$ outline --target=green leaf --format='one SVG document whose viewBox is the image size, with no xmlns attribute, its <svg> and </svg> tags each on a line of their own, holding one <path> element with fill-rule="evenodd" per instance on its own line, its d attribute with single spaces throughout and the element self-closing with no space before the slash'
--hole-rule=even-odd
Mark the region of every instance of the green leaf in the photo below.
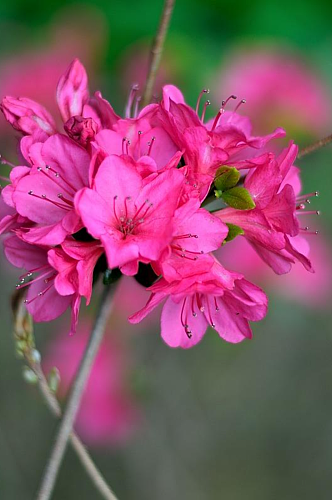
<svg viewBox="0 0 332 500">
<path fill-rule="evenodd" d="M 221 166 L 217 171 L 216 176 L 214 181 L 215 187 L 219 190 L 223 191 L 227 190 L 236 186 L 239 181 L 240 177 L 240 173 L 235 167 Z"/>
<path fill-rule="evenodd" d="M 226 204 L 233 208 L 241 210 L 249 210 L 255 208 L 255 204 L 248 190 L 242 187 L 235 187 L 222 193 L 222 197 Z"/>
<path fill-rule="evenodd" d="M 226 223 L 226 224 L 228 227 L 229 231 L 227 236 L 224 241 L 224 243 L 227 242 L 232 241 L 236 236 L 245 234 L 242 228 L 236 225 L 230 223 Z"/>
</svg>

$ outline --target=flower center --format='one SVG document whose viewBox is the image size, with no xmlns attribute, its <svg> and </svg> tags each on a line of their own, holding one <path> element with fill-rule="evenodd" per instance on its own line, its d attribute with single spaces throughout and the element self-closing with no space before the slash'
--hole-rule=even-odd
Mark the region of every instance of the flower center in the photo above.
<svg viewBox="0 0 332 500">
<path fill-rule="evenodd" d="M 119 207 L 118 199 L 119 201 L 118 195 L 115 195 L 113 199 L 113 212 L 116 222 L 117 228 L 123 235 L 124 240 L 127 235 L 135 233 L 139 226 L 145 222 L 147 216 L 151 215 L 151 211 L 153 204 L 148 199 L 137 209 L 135 205 L 131 205 L 130 202 L 132 202 L 132 197 L 130 196 L 125 197 L 123 207 Z"/>
</svg>

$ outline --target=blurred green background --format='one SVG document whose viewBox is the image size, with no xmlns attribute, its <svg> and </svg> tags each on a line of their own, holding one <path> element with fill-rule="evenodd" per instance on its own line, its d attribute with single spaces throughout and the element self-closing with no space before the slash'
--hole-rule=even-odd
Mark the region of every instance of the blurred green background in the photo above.
<svg viewBox="0 0 332 500">
<path fill-rule="evenodd" d="M 131 362 L 127 383 L 141 415 L 135 431 L 118 446 L 90 446 L 91 453 L 121 500 L 219 500 L 330 499 L 332 487 L 332 362 L 331 295 L 331 227 L 332 145 L 302 160 L 304 192 L 319 190 L 320 196 L 314 206 L 322 211 L 319 225 L 325 245 L 325 259 L 318 262 L 325 289 L 321 300 L 314 300 L 320 286 L 303 280 L 290 291 L 276 286 L 267 273 L 262 279 L 271 299 L 268 318 L 253 327 L 254 339 L 238 345 L 228 345 L 210 331 L 198 346 L 188 351 L 170 349 L 160 340 L 158 321 L 148 322 L 141 328 L 127 327 L 126 316 L 137 309 L 136 301 L 129 296 L 112 316 L 109 334 L 124 335 Z M 131 83 L 143 79 L 148 47 L 157 25 L 162 6 L 161 0 L 72 2 L 63 0 L 45 2 L 14 0 L 0 3 L 0 94 L 16 94 L 21 88 L 47 105 L 54 99 L 56 81 L 76 53 L 89 68 L 91 89 L 100 88 L 118 112 L 122 112 Z M 189 103 L 194 104 L 201 89 L 210 85 L 215 108 L 218 83 L 235 54 L 251 47 L 273 47 L 304 63 L 326 88 L 326 108 L 330 110 L 332 99 L 332 4 L 328 1 L 267 1 L 178 0 L 166 46 L 160 81 L 175 83 L 181 87 Z M 0 500 L 33 500 L 50 449 L 56 425 L 35 387 L 26 385 L 22 377 L 22 361 L 15 357 L 9 300 L 18 275 L 0 258 L 0 291 L 1 344 L 0 353 Z M 70 449 L 61 470 L 54 496 L 57 500 L 99 498 Z M 37 345 L 43 355 L 51 338 L 66 328 L 66 320 L 36 327 Z M 318 138 L 320 132 L 300 125 L 296 117 L 289 116 L 296 139 L 304 145 Z M 1 118 L 0 135 L 1 150 L 15 162 L 15 139 Z M 332 119 L 322 124 L 321 134 L 332 132 Z M 307 300 L 298 300 L 296 286 L 300 287 Z M 81 320 L 93 313 L 94 304 Z M 276 93 L 281 82 L 275 80 Z"/>
</svg>

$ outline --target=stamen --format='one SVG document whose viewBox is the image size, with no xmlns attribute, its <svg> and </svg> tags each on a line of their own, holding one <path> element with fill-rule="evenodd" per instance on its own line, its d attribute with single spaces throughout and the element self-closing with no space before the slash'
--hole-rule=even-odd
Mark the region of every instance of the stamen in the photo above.
<svg viewBox="0 0 332 500">
<path fill-rule="evenodd" d="M 222 108 L 221 107 L 217 115 L 216 116 L 212 126 L 211 131 L 215 131 L 214 130 L 216 127 L 222 114 L 224 113 L 224 109 Z"/>
<path fill-rule="evenodd" d="M 46 171 L 43 170 L 42 167 L 38 167 L 38 171 L 44 174 L 49 179 L 59 186 L 62 190 L 66 191 L 69 196 L 73 196 L 73 193 L 69 191 L 64 186 L 60 186 L 59 182 L 55 179 L 59 179 L 63 182 L 75 193 L 76 193 L 77 189 L 74 187 L 63 177 L 56 171 L 51 167 L 48 165 L 46 165 L 45 168 Z M 47 172 L 50 172 L 54 174 L 54 177 L 47 175 Z"/>
<path fill-rule="evenodd" d="M 194 238 L 198 238 L 198 235 L 188 234 L 183 234 L 185 235 L 180 235 L 174 236 L 174 239 L 179 239 Z"/>
<path fill-rule="evenodd" d="M 219 310 L 219 309 L 216 297 L 214 296 L 215 309 L 217 313 Z"/>
<path fill-rule="evenodd" d="M 122 140 L 122 153 L 124 156 L 125 152 L 125 151 L 124 147 L 127 140 L 127 139 L 125 136 Z"/>
<path fill-rule="evenodd" d="M 133 221 L 135 221 L 141 211 L 146 204 L 148 204 L 149 205 L 147 209 L 143 215 L 139 218 L 144 218 L 147 213 L 153 205 L 147 198 L 145 201 L 137 211 L 133 217 Z"/>
<path fill-rule="evenodd" d="M 72 210 L 66 205 L 61 204 L 55 201 L 48 198 L 47 197 L 45 194 L 39 195 L 34 194 L 34 193 L 31 189 L 27 194 L 38 199 L 40 199 L 44 201 L 46 201 L 54 205 L 58 208 L 68 211 Z"/>
<path fill-rule="evenodd" d="M 4 158 L 2 154 L 0 154 L 0 164 L 10 166 L 11 168 L 15 168 L 17 166 L 13 164 L 13 163 L 9 161 L 5 158 Z"/>
<path fill-rule="evenodd" d="M 297 215 L 319 215 L 322 213 L 318 210 L 314 211 L 304 211 L 296 212 Z"/>
<path fill-rule="evenodd" d="M 192 296 L 192 301 L 191 305 L 192 315 L 193 317 L 197 317 L 197 314 L 194 309 L 195 297 L 195 295 Z"/>
<path fill-rule="evenodd" d="M 134 103 L 135 96 L 139 88 L 138 84 L 134 84 L 131 88 L 128 99 L 127 104 L 125 110 L 125 117 L 127 118 L 131 118 L 131 112 L 133 101 Z"/>
<path fill-rule="evenodd" d="M 30 270 L 26 273 L 20 276 L 19 278 L 22 284 L 24 282 L 27 277 L 31 277 L 34 273 L 39 272 L 49 267 L 48 265 L 46 265 Z"/>
<path fill-rule="evenodd" d="M 309 203 L 309 201 L 308 199 L 312 197 L 317 197 L 319 196 L 319 192 L 317 191 L 302 195 L 296 197 L 296 200 L 299 202 L 303 200 L 305 200 L 305 202 Z"/>
<path fill-rule="evenodd" d="M 184 322 L 183 315 L 184 311 L 186 302 L 187 301 L 187 297 L 186 297 L 183 302 L 181 310 L 181 314 L 180 317 L 182 326 L 185 327 L 186 325 L 185 320 Z"/>
<path fill-rule="evenodd" d="M 33 298 L 29 300 L 27 299 L 24 300 L 24 303 L 27 305 L 31 304 L 33 302 L 40 297 L 45 295 L 53 286 L 53 282 L 52 284 L 47 287 L 47 288 L 40 292 Z"/>
<path fill-rule="evenodd" d="M 204 105 L 201 117 L 201 121 L 204 123 L 205 116 L 207 107 L 210 106 L 211 103 L 210 100 L 207 100 Z"/>
<path fill-rule="evenodd" d="M 172 248 L 176 250 L 180 251 L 184 253 L 186 252 L 195 255 L 202 255 L 203 253 L 203 251 L 197 252 L 186 249 L 176 245 L 171 245 L 171 249 Z"/>
<path fill-rule="evenodd" d="M 242 99 L 237 105 L 234 110 L 234 112 L 238 112 L 237 111 L 241 105 L 246 103 L 246 100 L 244 99 Z"/>
<path fill-rule="evenodd" d="M 116 220 L 119 225 L 122 226 L 119 219 L 118 218 L 116 211 L 115 201 L 116 201 L 118 197 L 116 194 L 113 198 L 113 212 Z"/>
<path fill-rule="evenodd" d="M 126 145 L 126 153 L 129 157 L 129 146 L 131 145 L 131 141 L 129 140 L 127 140 Z"/>
<path fill-rule="evenodd" d="M 209 94 L 210 90 L 208 89 L 203 89 L 200 93 L 197 100 L 196 109 L 196 114 L 198 114 L 200 103 L 203 95 L 205 94 Z"/>
<path fill-rule="evenodd" d="M 138 151 L 138 156 L 140 159 L 141 155 L 141 139 L 142 131 L 138 131 L 138 139 L 137 143 Z"/>
<path fill-rule="evenodd" d="M 215 324 L 212 319 L 212 317 L 210 309 L 209 299 L 210 298 L 206 297 L 206 300 L 208 312 L 208 319 L 211 326 L 211 327 L 215 328 L 216 325 Z"/>
<path fill-rule="evenodd" d="M 153 137 L 152 136 L 151 141 L 148 142 L 148 146 L 149 146 L 147 154 L 147 156 L 150 156 L 152 149 L 154 143 L 156 139 L 157 138 Z"/>
<path fill-rule="evenodd" d="M 224 108 L 231 99 L 236 100 L 237 98 L 237 96 L 233 95 L 230 96 L 225 100 L 222 101 L 222 108 Z"/>
<path fill-rule="evenodd" d="M 27 282 L 22 282 L 22 279 L 19 285 L 18 283 L 16 286 L 17 291 L 18 290 L 24 288 L 44 278 L 50 274 L 50 270 L 48 268 L 47 272 L 42 274 L 34 279 Z M 44 266 L 47 267 L 49 266 Z M 55 275 L 56 277 L 56 274 Z"/>
<path fill-rule="evenodd" d="M 138 118 L 137 117 L 139 113 L 139 105 L 141 100 L 141 96 L 137 96 L 136 99 L 134 111 L 134 118 Z"/>
</svg>

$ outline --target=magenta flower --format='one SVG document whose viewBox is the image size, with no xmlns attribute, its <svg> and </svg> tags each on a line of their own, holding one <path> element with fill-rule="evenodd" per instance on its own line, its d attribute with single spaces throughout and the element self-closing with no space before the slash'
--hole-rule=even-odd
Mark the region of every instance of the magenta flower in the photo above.
<svg viewBox="0 0 332 500">
<path fill-rule="evenodd" d="M 317 70 L 304 63 L 300 57 L 288 52 L 275 48 L 258 47 L 248 48 L 241 47 L 238 51 L 231 53 L 227 59 L 227 68 L 222 68 L 214 78 L 213 86 L 215 94 L 221 99 L 226 95 L 233 93 L 246 99 L 244 110 L 261 132 L 268 130 L 277 118 L 283 127 L 285 125 L 292 131 L 296 131 L 300 136 L 304 134 L 321 135 L 327 134 L 331 126 L 331 107 L 330 90 Z"/>
<path fill-rule="evenodd" d="M 77 325 L 81 298 L 85 297 L 88 305 L 90 301 L 92 289 L 93 270 L 98 259 L 103 251 L 97 243 L 83 243 L 72 241 L 66 241 L 61 248 L 49 249 L 26 243 L 13 235 L 5 241 L 5 253 L 8 260 L 16 267 L 28 270 L 21 277 L 17 289 L 28 287 L 27 295 L 25 302 L 30 313 L 37 322 L 51 321 L 61 315 L 68 307 L 72 307 L 72 315 L 71 334 L 75 333 Z"/>
<path fill-rule="evenodd" d="M 93 283 L 102 273 L 104 283 L 108 284 L 123 274 L 133 276 L 153 293 L 147 306 L 131 318 L 132 323 L 139 321 L 162 300 L 168 298 L 162 314 L 162 337 L 171 346 L 191 347 L 200 341 L 208 325 L 214 326 L 224 339 L 234 343 L 252 336 L 248 322 L 262 319 L 266 313 L 267 299 L 264 293 L 235 272 L 227 271 L 212 253 L 223 245 L 232 245 L 232 239 L 242 233 L 263 261 L 279 274 L 288 272 L 296 260 L 312 271 L 306 242 L 299 233 L 311 233 L 298 222 L 303 211 L 311 195 L 299 195 L 301 188 L 298 169 L 294 165 L 298 148 L 292 143 L 277 157 L 266 148 L 270 140 L 285 134 L 281 128 L 266 136 L 253 136 L 250 119 L 237 113 L 241 101 L 233 111 L 224 111 L 232 96 L 225 101 L 214 119 L 204 123 L 208 100 L 203 106 L 202 116 L 198 115 L 204 91 L 200 94 L 195 111 L 185 104 L 181 91 L 172 85 L 164 86 L 162 101 L 141 108 L 138 87 L 131 88 L 124 119 L 115 114 L 111 105 L 97 91 L 92 98 L 88 90 L 87 73 L 77 58 L 60 79 L 57 91 L 57 100 L 67 135 L 58 133 L 51 116 L 33 100 L 6 98 L 2 101 L 2 109 L 6 117 L 23 135 L 20 144 L 21 166 L 12 166 L 9 182 L 1 191 L 0 216 L 0 233 L 14 233 L 5 243 L 7 257 L 14 265 L 28 269 L 18 287 L 29 287 L 26 304 L 36 321 L 47 321 L 58 316 L 71 305 L 73 311 L 71 332 L 75 331 L 81 298 L 91 301 Z M 32 265 L 34 250 L 39 264 Z"/>
<path fill-rule="evenodd" d="M 19 214 L 35 223 L 33 227 L 21 231 L 22 238 L 29 243 L 36 243 L 46 245 L 56 245 L 62 243 L 67 236 L 76 232 L 82 227 L 80 220 L 74 209 L 74 195 L 82 188 L 89 185 L 89 172 L 90 158 L 87 152 L 68 138 L 59 134 L 55 134 L 43 143 L 36 143 L 31 149 L 30 155 L 31 169 L 25 169 L 21 177 L 22 167 L 15 168 L 12 172 L 20 174 L 20 179 L 12 187 L 12 199 L 14 206 Z"/>
<path fill-rule="evenodd" d="M 250 193 L 256 205 L 256 209 L 243 211 L 229 208 L 219 211 L 216 215 L 226 222 L 238 225 L 243 229 L 247 238 L 261 257 L 278 275 L 289 272 L 293 263 L 298 259 L 308 271 L 313 271 L 310 261 L 294 241 L 294 237 L 301 231 L 298 216 L 306 206 L 301 203 L 302 197 L 296 199 L 296 195 L 290 181 L 295 187 L 299 187 L 298 170 L 293 166 L 297 153 L 297 147 L 291 143 L 288 148 L 283 151 L 279 157 L 275 159 L 272 153 L 269 160 L 262 166 L 255 169 L 248 174 L 244 184 Z"/>
<path fill-rule="evenodd" d="M 178 280 L 191 274 L 195 275 L 206 271 L 207 267 L 212 267 L 214 259 L 206 255 L 219 248 L 227 235 L 228 231 L 226 224 L 222 223 L 219 219 L 204 209 L 200 208 L 200 201 L 196 198 L 192 198 L 176 210 L 173 221 L 173 231 L 172 238 L 169 244 L 158 261 L 152 264 L 156 273 L 163 276 L 169 282 Z"/>
<path fill-rule="evenodd" d="M 84 189 L 77 194 L 75 201 L 76 208 L 81 217 L 84 224 L 92 236 L 101 240 L 104 246 L 110 268 L 120 267 L 123 273 L 131 275 L 136 274 L 139 261 L 147 263 L 158 259 L 172 237 L 172 219 L 178 204 L 184 181 L 183 173 L 176 169 L 170 169 L 153 178 L 150 182 L 144 184 L 140 175 L 133 167 L 132 162 L 112 154 L 103 161 L 95 177 L 93 189 Z"/>
<path fill-rule="evenodd" d="M 223 339 L 229 342 L 236 343 L 253 336 L 248 321 L 259 321 L 265 316 L 267 309 L 267 297 L 261 289 L 243 279 L 241 275 L 226 270 L 215 260 L 213 265 L 207 272 L 169 283 L 162 279 L 150 288 L 152 294 L 146 306 L 128 319 L 135 324 L 140 321 L 148 314 L 162 301 L 167 298 L 161 317 L 161 334 L 164 341 L 171 347 L 190 348 L 201 340 L 209 325 L 216 330 Z"/>
<path fill-rule="evenodd" d="M 65 296 L 60 295 L 55 288 L 55 279 L 57 276 L 57 271 L 49 264 L 47 251 L 43 248 L 28 244 L 13 236 L 5 241 L 5 254 L 10 263 L 16 267 L 27 270 L 27 272 L 20 277 L 20 282 L 16 288 L 28 287 L 27 296 L 25 302 L 30 313 L 37 322 L 43 322 L 53 320 L 62 314 L 68 307 L 73 306 L 72 330 L 74 330 L 77 319 L 77 315 L 79 306 L 77 294 L 72 294 Z"/>
<path fill-rule="evenodd" d="M 235 112 L 225 111 L 224 107 L 231 98 L 237 98 L 233 95 L 225 101 L 214 119 L 204 124 L 206 106 L 211 103 L 206 100 L 201 117 L 198 115 L 201 98 L 208 91 L 204 90 L 200 93 L 195 111 L 186 104 L 180 91 L 172 85 L 166 85 L 163 90 L 163 101 L 159 111 L 160 118 L 165 128 L 179 149 L 184 151 L 185 164 L 188 165 L 188 180 L 194 186 L 198 185 L 202 190 L 203 197 L 213 181 L 217 169 L 220 165 L 227 164 L 233 165 L 240 159 L 244 160 L 253 156 L 251 149 L 261 150 L 273 138 L 282 137 L 285 133 L 283 129 L 278 128 L 272 133 L 263 137 L 255 137 L 251 135 L 252 127 L 248 118 L 240 116 Z M 252 166 L 250 162 L 243 162 L 242 168 L 248 168 Z"/>
</svg>

